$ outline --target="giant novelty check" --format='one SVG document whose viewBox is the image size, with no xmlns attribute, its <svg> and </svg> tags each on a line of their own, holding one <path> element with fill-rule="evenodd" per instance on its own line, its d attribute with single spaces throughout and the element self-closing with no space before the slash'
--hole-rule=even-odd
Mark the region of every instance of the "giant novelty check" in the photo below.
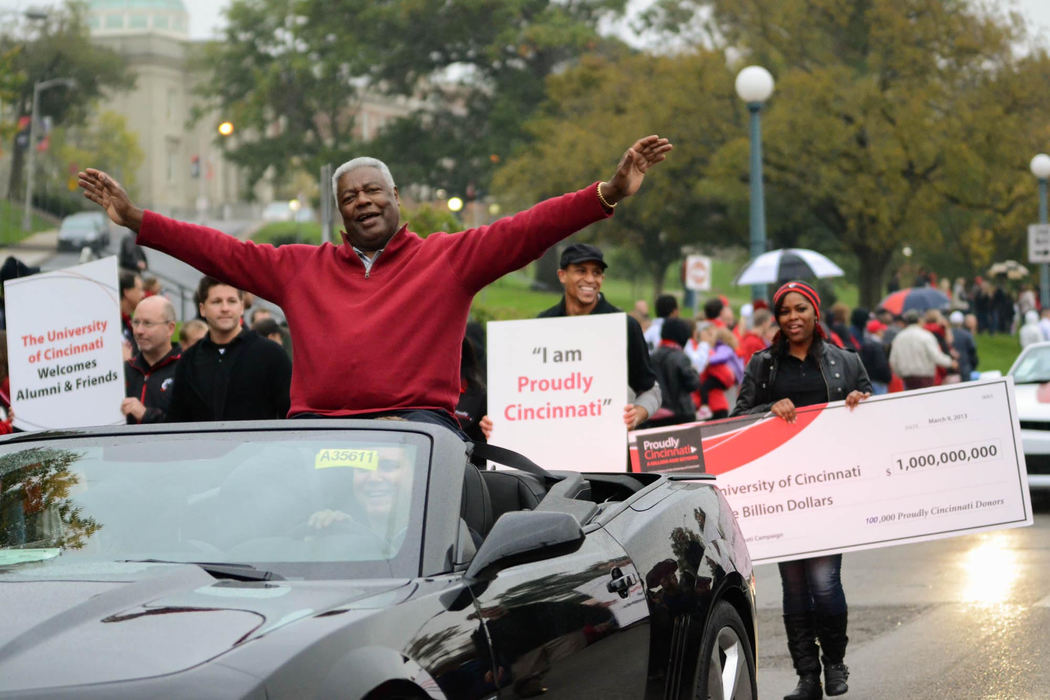
<svg viewBox="0 0 1050 700">
<path fill-rule="evenodd" d="M 704 471 L 718 475 L 717 484 L 733 508 L 755 564 L 951 537 L 979 531 L 1032 525 L 1032 513 L 1011 377 L 996 379 L 872 397 L 850 412 L 842 402 L 800 409 L 793 425 L 769 414 L 692 425 L 693 437 L 702 437 L 702 460 L 690 455 L 690 428 L 683 426 L 632 433 L 631 449 L 633 469 L 647 471 Z"/>
</svg>

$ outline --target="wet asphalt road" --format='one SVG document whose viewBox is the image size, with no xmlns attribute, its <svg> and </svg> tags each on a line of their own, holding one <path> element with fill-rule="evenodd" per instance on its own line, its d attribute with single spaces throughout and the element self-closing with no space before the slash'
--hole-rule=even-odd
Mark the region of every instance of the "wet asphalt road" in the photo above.
<svg viewBox="0 0 1050 700">
<path fill-rule="evenodd" d="M 1046 498 L 1037 498 L 1034 526 L 843 555 L 843 583 L 849 607 L 849 646 L 845 660 L 850 670 L 848 698 L 1014 699 L 1050 697 L 1050 507 Z M 762 700 L 783 697 L 797 682 L 787 651 L 781 618 L 779 573 L 775 564 L 757 567 L 759 618 L 759 695 Z"/>
</svg>

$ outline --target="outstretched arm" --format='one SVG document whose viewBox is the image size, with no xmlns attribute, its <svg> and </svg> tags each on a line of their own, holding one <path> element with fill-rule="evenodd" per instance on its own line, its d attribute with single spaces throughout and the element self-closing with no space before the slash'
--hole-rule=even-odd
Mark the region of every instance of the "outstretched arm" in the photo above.
<svg viewBox="0 0 1050 700">
<path fill-rule="evenodd" d="M 137 233 L 142 225 L 143 210 L 134 206 L 123 187 L 105 172 L 89 168 L 84 171 L 78 172 L 78 185 L 83 190 L 84 196 L 102 207 L 115 224 L 126 227 Z"/>
<path fill-rule="evenodd" d="M 656 135 L 650 135 L 635 142 L 624 154 L 613 177 L 608 181 L 599 184 L 599 191 L 606 204 L 614 206 L 625 197 L 635 194 L 641 186 L 647 171 L 654 165 L 664 160 L 667 154 L 673 147 L 667 138 L 662 138 Z"/>
</svg>

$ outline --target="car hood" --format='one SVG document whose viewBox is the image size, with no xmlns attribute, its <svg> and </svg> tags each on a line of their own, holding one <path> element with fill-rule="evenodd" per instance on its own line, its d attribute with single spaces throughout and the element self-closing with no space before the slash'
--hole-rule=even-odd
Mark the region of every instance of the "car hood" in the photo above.
<svg viewBox="0 0 1050 700">
<path fill-rule="evenodd" d="M 1021 420 L 1050 420 L 1050 402 L 1040 401 L 1040 394 L 1045 398 L 1050 398 L 1050 387 L 1045 384 L 1033 383 L 1029 384 L 1018 384 L 1014 386 L 1014 391 L 1018 415 Z"/>
<path fill-rule="evenodd" d="M 217 580 L 197 566 L 177 564 L 98 563 L 35 568 L 31 573 L 0 573 L 0 607 L 5 613 L 0 630 L 0 693 L 143 678 L 178 672 L 202 663 L 253 639 L 304 619 L 335 611 L 363 617 L 401 597 L 390 593 L 408 585 L 410 580 L 277 581 L 255 582 Z"/>
</svg>

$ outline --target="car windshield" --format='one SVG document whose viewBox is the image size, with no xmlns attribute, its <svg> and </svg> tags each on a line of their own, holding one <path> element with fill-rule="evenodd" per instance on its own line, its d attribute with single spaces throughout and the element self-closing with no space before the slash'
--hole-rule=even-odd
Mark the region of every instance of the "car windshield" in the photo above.
<svg viewBox="0 0 1050 700">
<path fill-rule="evenodd" d="M 9 566 L 47 566 L 49 562 L 150 560 L 245 564 L 289 578 L 382 578 L 418 575 L 430 438 L 420 434 L 385 431 L 284 431 L 131 435 L 53 440 L 31 446 L 10 443 L 0 446 L 0 571 Z"/>
<path fill-rule="evenodd" d="M 1016 384 L 1050 382 L 1050 344 L 1043 346 L 1029 348 L 1021 357 L 1016 365 L 1010 372 Z"/>
</svg>

